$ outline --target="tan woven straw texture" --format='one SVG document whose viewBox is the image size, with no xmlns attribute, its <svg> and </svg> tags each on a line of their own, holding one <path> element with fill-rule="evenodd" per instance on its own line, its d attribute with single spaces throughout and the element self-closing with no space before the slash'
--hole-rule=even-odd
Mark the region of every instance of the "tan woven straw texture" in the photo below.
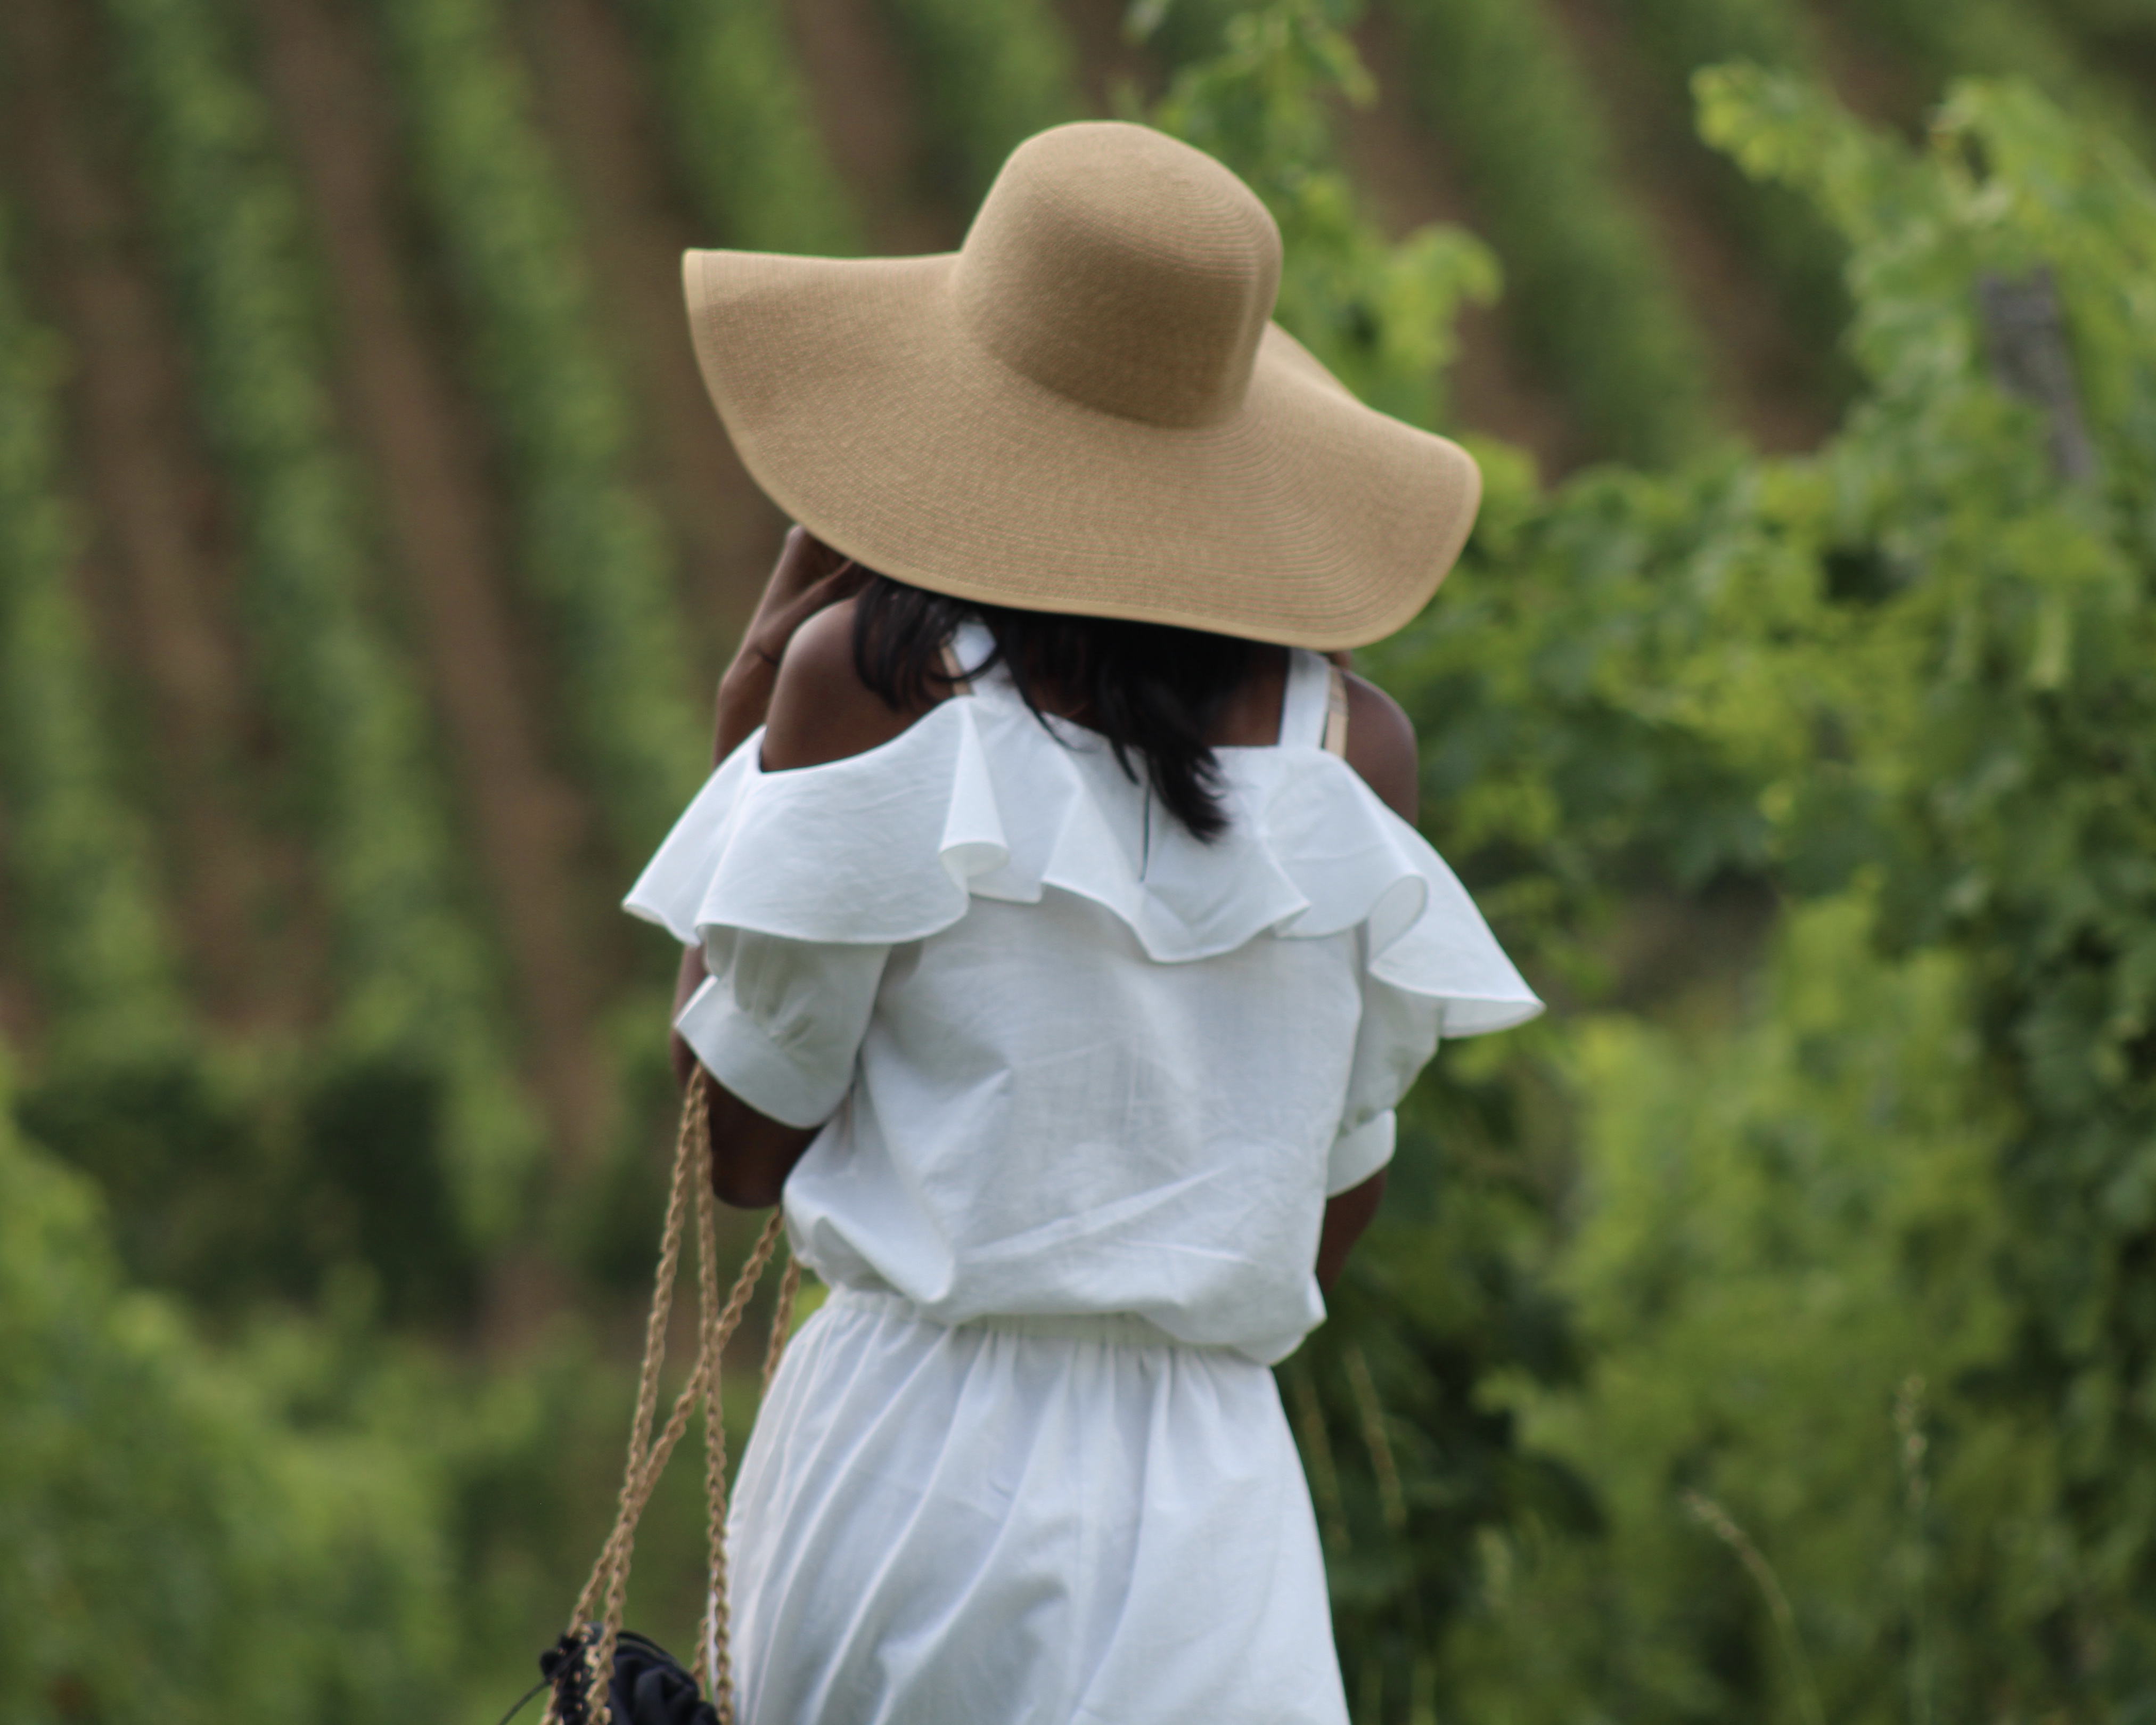
<svg viewBox="0 0 2156 1725">
<path fill-rule="evenodd" d="M 1248 187 L 1208 156 L 1147 127 L 1088 121 L 1044 131 L 1013 152 L 957 253 L 906 259 L 832 259 L 732 251 L 690 251 L 684 277 L 696 347 L 709 391 L 747 467 L 777 505 L 826 543 L 892 578 L 963 598 L 1028 608 L 1159 622 L 1324 649 L 1358 645 L 1391 634 L 1422 608 L 1459 553 L 1480 501 L 1479 474 L 1458 445 L 1363 407 L 1293 338 L 1269 322 L 1281 263 L 1277 227 Z"/>
</svg>

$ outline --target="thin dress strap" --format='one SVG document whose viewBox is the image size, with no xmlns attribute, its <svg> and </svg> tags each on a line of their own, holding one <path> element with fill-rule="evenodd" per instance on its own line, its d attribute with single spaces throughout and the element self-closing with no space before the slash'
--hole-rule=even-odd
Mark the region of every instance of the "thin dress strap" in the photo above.
<svg viewBox="0 0 2156 1725">
<path fill-rule="evenodd" d="M 1284 696 L 1279 742 L 1283 745 L 1320 746 L 1329 752 L 1344 755 L 1346 732 L 1346 697 L 1344 682 L 1337 668 L 1324 657 L 1308 649 L 1292 649 Z"/>
<path fill-rule="evenodd" d="M 943 670 L 952 678 L 951 692 L 955 696 L 969 696 L 977 693 L 968 671 L 983 663 L 990 655 L 995 644 L 992 634 L 979 622 L 969 619 L 961 624 L 942 646 L 941 656 Z"/>
<path fill-rule="evenodd" d="M 973 685 L 957 649 L 952 641 L 947 639 L 941 649 L 942 665 L 945 674 L 948 678 L 951 694 L 955 696 L 969 696 L 973 693 Z"/>
<path fill-rule="evenodd" d="M 1345 760 L 1347 748 L 1349 709 L 1345 674 L 1337 665 L 1328 661 L 1327 714 L 1323 736 L 1322 748 L 1327 752 Z"/>
<path fill-rule="evenodd" d="M 1321 742 L 1327 707 L 1327 665 L 1319 655 L 1300 648 L 1291 649 L 1282 701 L 1279 743 L 1282 746 L 1307 746 Z"/>
</svg>

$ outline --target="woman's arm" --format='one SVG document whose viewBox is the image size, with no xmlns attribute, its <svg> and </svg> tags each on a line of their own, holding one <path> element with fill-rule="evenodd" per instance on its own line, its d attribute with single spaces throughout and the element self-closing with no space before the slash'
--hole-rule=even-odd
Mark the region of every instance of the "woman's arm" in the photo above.
<svg viewBox="0 0 2156 1725">
<path fill-rule="evenodd" d="M 774 569 L 731 665 L 720 680 L 716 700 L 713 765 L 719 764 L 766 720 L 778 681 L 780 665 L 794 636 L 809 619 L 855 595 L 867 578 L 857 565 L 821 543 L 798 525 L 790 527 Z"/>
<path fill-rule="evenodd" d="M 1322 1291 L 1329 1294 L 1342 1271 L 1350 1251 L 1375 1215 L 1383 1195 L 1387 1177 L 1382 1169 L 1365 1181 L 1330 1199 L 1327 1204 L 1316 1262 L 1316 1276 Z"/>
<path fill-rule="evenodd" d="M 1402 819 L 1412 824 L 1416 815 L 1419 777 L 1416 742 L 1411 723 L 1396 703 L 1374 685 L 1352 675 L 1348 678 L 1349 710 L 1348 762 Z M 1315 1271 L 1322 1289 L 1329 1293 L 1342 1271 L 1350 1251 L 1376 1215 L 1386 1183 L 1383 1169 L 1363 1182 L 1330 1199 L 1326 1206 Z"/>
<path fill-rule="evenodd" d="M 819 1129 L 792 1127 L 747 1106 L 701 1068 L 685 1041 L 676 1033 L 671 1037 L 670 1053 L 678 1085 L 696 1082 L 704 1086 L 710 1125 L 711 1163 L 709 1174 L 716 1196 L 728 1205 L 746 1209 L 766 1209 L 779 1201 L 784 1180 Z M 706 976 L 701 947 L 685 948 L 677 982 L 673 1013 L 675 1017 Z"/>
<path fill-rule="evenodd" d="M 806 622 L 851 597 L 864 580 L 857 567 L 796 526 L 790 529 L 767 588 L 717 691 L 713 765 L 723 761 L 767 720 L 789 646 Z M 706 1089 L 711 1128 L 712 1186 L 721 1200 L 741 1208 L 764 1208 L 778 1203 L 785 1178 L 815 1135 L 815 1130 L 790 1127 L 748 1106 L 700 1068 L 693 1051 L 677 1032 L 670 1038 L 670 1056 L 678 1085 L 700 1081 Z M 678 1014 L 706 976 L 701 947 L 685 947 L 678 972 L 672 1018 Z"/>
</svg>

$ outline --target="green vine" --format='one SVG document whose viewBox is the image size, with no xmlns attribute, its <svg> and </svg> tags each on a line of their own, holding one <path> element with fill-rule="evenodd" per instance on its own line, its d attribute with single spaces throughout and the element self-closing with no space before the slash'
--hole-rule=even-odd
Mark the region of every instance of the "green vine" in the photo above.
<svg viewBox="0 0 2156 1725">
<path fill-rule="evenodd" d="M 245 614 L 255 662 L 308 780 L 316 852 L 335 921 L 339 1041 L 352 1060 L 439 1076 L 447 1102 L 442 1158 L 461 1214 L 475 1240 L 496 1236 L 510 1224 L 536 1149 L 536 1129 L 497 1028 L 503 1014 L 490 957 L 455 899 L 455 844 L 418 680 L 377 611 L 364 491 L 334 422 L 326 351 L 297 191 L 275 147 L 265 103 L 244 72 L 221 10 L 209 0 L 105 0 L 145 189 L 181 311 L 204 423 L 241 505 L 247 558 Z"/>
<path fill-rule="evenodd" d="M 1074 49 L 1067 30 L 1048 0 L 880 0 L 898 33 L 914 78 L 930 141 L 931 165 L 941 191 L 968 210 L 978 200 L 1014 146 L 1040 130 L 1082 116 L 1086 106 L 1076 80 Z"/>
<path fill-rule="evenodd" d="M 630 408 L 598 335 L 571 203 L 531 115 L 528 86 L 494 0 L 377 0 L 424 203 L 469 328 L 471 369 L 506 454 L 521 546 L 517 567 L 545 619 L 563 687 L 565 726 L 620 855 L 639 860 L 658 842 L 696 784 L 707 753 L 690 693 L 675 562 L 662 524 L 629 473 Z"/>
<path fill-rule="evenodd" d="M 1508 305 L 1531 357 L 1568 403 L 1596 452 L 1651 465 L 1665 465 L 1703 447 L 1716 430 L 1705 385 L 1706 359 L 1659 253 L 1614 177 L 1590 85 L 1572 63 L 1538 0 L 1388 0 L 1408 43 L 1408 63 L 1399 70 L 1409 97 L 1458 154 L 1479 218 L 1505 270 Z"/>
<path fill-rule="evenodd" d="M 646 50 L 644 58 L 674 136 L 676 162 L 716 244 L 816 255 L 853 255 L 863 249 L 860 216 L 839 179 L 814 119 L 782 9 L 771 0 L 624 0 Z"/>
<path fill-rule="evenodd" d="M 0 208 L 0 803 L 7 811 L 1 826 L 14 902 L 11 919 L 48 1017 L 54 1051 L 108 1058 L 172 1043 L 183 1026 L 172 938 L 150 861 L 149 833 L 119 794 L 100 696 L 104 680 L 72 583 L 80 540 L 62 486 L 57 413 L 64 363 L 56 340 L 32 320 L 14 273 L 14 225 Z"/>
</svg>

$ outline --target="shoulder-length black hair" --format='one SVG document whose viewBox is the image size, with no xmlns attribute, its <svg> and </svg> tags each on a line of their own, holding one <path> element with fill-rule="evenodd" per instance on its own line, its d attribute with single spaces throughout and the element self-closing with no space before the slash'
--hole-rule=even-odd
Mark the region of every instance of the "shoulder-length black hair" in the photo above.
<svg viewBox="0 0 2156 1725">
<path fill-rule="evenodd" d="M 995 645 L 980 663 L 960 667 L 969 678 L 1001 664 L 1035 716 L 1042 716 L 1041 691 L 1050 691 L 1076 721 L 1106 739 L 1119 766 L 1135 782 L 1147 782 L 1168 812 L 1202 840 L 1218 837 L 1229 824 L 1219 797 L 1219 768 L 1208 738 L 1227 701 L 1250 671 L 1255 644 L 1243 639 L 1172 626 L 1024 610 L 955 599 L 875 574 L 856 600 L 853 641 L 855 669 L 863 683 L 895 708 L 921 705 L 952 685 L 942 650 L 961 623 L 976 618 L 988 628 Z"/>
</svg>

